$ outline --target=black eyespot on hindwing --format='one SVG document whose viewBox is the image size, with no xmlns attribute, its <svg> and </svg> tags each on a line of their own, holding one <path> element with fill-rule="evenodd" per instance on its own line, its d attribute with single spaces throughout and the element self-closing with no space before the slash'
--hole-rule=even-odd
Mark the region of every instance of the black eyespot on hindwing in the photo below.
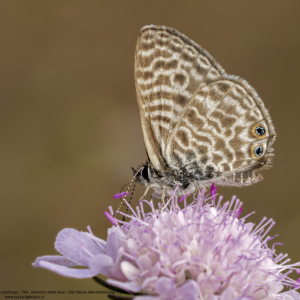
<svg viewBox="0 0 300 300">
<path fill-rule="evenodd" d="M 261 136 L 265 135 L 266 131 L 264 127 L 260 126 L 258 126 L 255 128 L 255 132 L 258 136 L 262 137 Z"/>
<path fill-rule="evenodd" d="M 263 152 L 263 148 L 260 146 L 256 146 L 254 149 L 254 155 L 257 157 L 261 156 Z"/>
</svg>

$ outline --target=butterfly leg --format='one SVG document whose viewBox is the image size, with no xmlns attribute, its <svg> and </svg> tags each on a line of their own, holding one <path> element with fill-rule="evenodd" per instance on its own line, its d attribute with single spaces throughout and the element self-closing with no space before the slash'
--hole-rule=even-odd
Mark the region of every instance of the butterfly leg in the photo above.
<svg viewBox="0 0 300 300">
<path fill-rule="evenodd" d="M 162 193 L 161 198 L 162 202 L 161 203 L 161 207 L 160 211 L 161 211 L 165 208 L 166 204 L 168 201 L 168 196 L 167 198 L 165 191 L 170 187 L 164 186 L 162 186 Z"/>
<path fill-rule="evenodd" d="M 165 187 L 162 186 L 162 192 L 161 196 L 162 198 L 162 202 L 160 208 L 160 212 L 162 212 L 162 211 L 165 206 L 165 197 L 166 199 L 165 194 Z"/>
<path fill-rule="evenodd" d="M 139 201 L 143 199 L 144 198 L 151 187 L 151 185 L 147 187 L 144 193 L 140 198 Z"/>
<path fill-rule="evenodd" d="M 198 193 L 202 193 L 201 192 L 196 183 L 193 179 L 192 182 L 194 185 L 196 189 L 197 192 L 198 190 Z"/>
</svg>

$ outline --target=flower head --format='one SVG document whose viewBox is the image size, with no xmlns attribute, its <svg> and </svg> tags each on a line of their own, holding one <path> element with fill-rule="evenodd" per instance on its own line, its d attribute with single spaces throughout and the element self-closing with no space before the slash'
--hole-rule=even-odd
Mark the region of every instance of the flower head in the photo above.
<svg viewBox="0 0 300 300">
<path fill-rule="evenodd" d="M 203 191 L 189 205 L 184 197 L 184 208 L 178 206 L 178 197 L 173 194 L 167 203 L 156 208 L 152 201 L 142 200 L 134 211 L 130 206 L 132 215 L 126 215 L 127 221 L 116 220 L 110 207 L 111 214 L 106 213 L 111 222 L 118 224 L 108 230 L 108 237 L 107 241 L 96 238 L 91 232 L 79 232 L 73 229 L 65 229 L 58 234 L 55 247 L 64 256 L 49 256 L 38 258 L 34 265 L 46 268 L 65 276 L 81 278 L 102 274 L 108 277 L 107 283 L 131 292 L 143 291 L 148 296 L 138 296 L 134 299 L 209 299 L 213 300 L 248 299 L 269 299 L 300 300 L 299 294 L 295 290 L 299 287 L 299 283 L 287 277 L 300 263 L 289 265 L 285 255 L 276 255 L 274 247 L 269 248 L 266 243 L 273 238 L 266 235 L 275 223 L 265 218 L 256 226 L 246 221 L 246 217 L 239 218 L 242 203 L 234 197 L 228 202 L 221 204 L 222 196 L 216 204 L 215 198 L 216 190 L 212 188 L 211 196 Z M 89 269 L 71 269 L 70 266 L 85 266 Z M 145 206 L 149 207 L 151 212 L 145 213 Z M 289 291 L 281 292 L 285 286 Z"/>
</svg>

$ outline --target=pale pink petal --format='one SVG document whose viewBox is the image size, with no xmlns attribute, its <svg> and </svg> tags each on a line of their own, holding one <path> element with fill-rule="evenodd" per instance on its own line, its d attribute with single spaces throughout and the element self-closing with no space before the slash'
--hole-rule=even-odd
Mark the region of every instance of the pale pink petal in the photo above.
<svg viewBox="0 0 300 300">
<path fill-rule="evenodd" d="M 126 278 L 123 273 L 122 274 L 121 268 L 119 263 L 115 263 L 111 257 L 107 255 L 101 254 L 98 255 L 93 257 L 89 262 L 89 266 L 91 270 L 97 271 L 97 273 L 101 274 L 108 277 L 118 280 L 126 280 Z"/>
<path fill-rule="evenodd" d="M 107 279 L 107 283 L 108 283 L 114 286 L 118 287 L 127 291 L 135 292 L 139 292 L 141 290 L 141 286 L 137 283 L 135 281 L 129 282 L 123 282 L 111 279 Z"/>
<path fill-rule="evenodd" d="M 141 255 L 137 260 L 138 265 L 141 271 L 145 271 L 148 270 L 150 271 L 152 267 L 152 262 L 150 258 L 149 259 L 148 255 Z"/>
<path fill-rule="evenodd" d="M 160 277 L 155 284 L 155 290 L 159 295 L 164 294 L 172 293 L 171 292 L 173 288 L 174 290 L 175 285 L 173 280 L 169 278 L 165 277 Z"/>
<path fill-rule="evenodd" d="M 153 276 L 151 277 L 147 277 L 143 282 L 142 286 L 142 290 L 147 289 L 149 289 L 150 285 L 151 287 L 155 285 L 155 283 L 158 279 L 158 276 Z"/>
<path fill-rule="evenodd" d="M 230 287 L 229 287 L 224 291 L 222 293 L 220 299 L 221 300 L 235 299 L 236 297 L 234 289 Z"/>
<path fill-rule="evenodd" d="M 70 268 L 63 266 L 62 266 L 45 261 L 40 261 L 38 266 L 50 270 L 59 274 L 60 275 L 68 277 L 79 278 L 89 278 L 97 275 L 99 273 L 94 271 L 93 271 L 90 269 L 80 269 Z"/>
<path fill-rule="evenodd" d="M 70 267 L 78 266 L 78 264 L 70 260 L 63 256 L 44 256 L 36 259 L 36 260 L 33 264 L 34 267 L 39 267 L 39 263 L 42 261 L 51 262 L 51 263 L 63 266 Z"/>
<path fill-rule="evenodd" d="M 177 294 L 182 296 L 182 300 L 183 299 L 195 300 L 198 299 L 199 287 L 197 283 L 193 280 L 189 280 L 188 282 L 178 288 L 174 292 L 175 296 Z M 226 300 L 230 299 L 232 298 L 228 298 Z"/>
<path fill-rule="evenodd" d="M 300 300 L 300 296 L 298 292 L 294 291 L 290 291 L 283 293 L 283 297 L 284 296 L 286 295 L 290 297 L 290 299 L 286 298 L 283 300 Z"/>
<path fill-rule="evenodd" d="M 123 261 L 121 264 L 121 269 L 123 273 L 126 277 L 126 278 L 130 280 L 134 280 L 140 273 L 140 270 L 138 269 L 130 263 L 126 261 Z"/>
<path fill-rule="evenodd" d="M 160 296 L 150 296 L 146 295 L 144 296 L 137 296 L 133 299 L 136 300 L 162 300 L 165 299 Z"/>
<path fill-rule="evenodd" d="M 107 243 L 106 254 L 112 258 L 114 262 L 116 261 L 118 254 L 118 252 L 122 244 L 120 234 L 119 236 L 118 232 L 113 232 L 108 236 Z"/>
<path fill-rule="evenodd" d="M 90 238 L 84 233 L 78 231 L 74 229 L 68 229 L 68 228 L 61 231 L 56 238 L 55 247 L 59 252 L 69 259 L 83 266 L 88 266 L 89 261 L 93 256 L 103 252 L 102 247 Z"/>
<path fill-rule="evenodd" d="M 106 241 L 95 236 L 90 232 L 81 232 L 84 234 L 89 238 L 92 240 L 93 240 L 99 245 L 103 248 L 102 249 L 106 247 L 106 243 L 107 243 Z"/>
</svg>

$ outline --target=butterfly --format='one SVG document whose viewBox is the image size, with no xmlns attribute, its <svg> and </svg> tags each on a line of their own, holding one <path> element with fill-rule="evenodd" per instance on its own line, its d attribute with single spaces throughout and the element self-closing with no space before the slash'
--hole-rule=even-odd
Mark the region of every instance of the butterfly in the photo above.
<svg viewBox="0 0 300 300">
<path fill-rule="evenodd" d="M 272 145 L 276 136 L 270 116 L 258 94 L 246 81 L 239 77 L 226 74 L 224 70 L 207 51 L 176 30 L 163 26 L 150 25 L 142 28 L 136 45 L 135 62 L 135 82 L 142 129 L 148 161 L 140 167 L 136 174 L 136 181 L 143 185 L 154 189 L 153 197 L 169 196 L 172 190 L 176 190 L 178 196 L 190 194 L 200 189 L 208 187 L 213 183 L 222 186 L 240 186 L 249 185 L 262 180 L 262 176 L 258 172 L 270 166 L 273 153 Z"/>
</svg>

